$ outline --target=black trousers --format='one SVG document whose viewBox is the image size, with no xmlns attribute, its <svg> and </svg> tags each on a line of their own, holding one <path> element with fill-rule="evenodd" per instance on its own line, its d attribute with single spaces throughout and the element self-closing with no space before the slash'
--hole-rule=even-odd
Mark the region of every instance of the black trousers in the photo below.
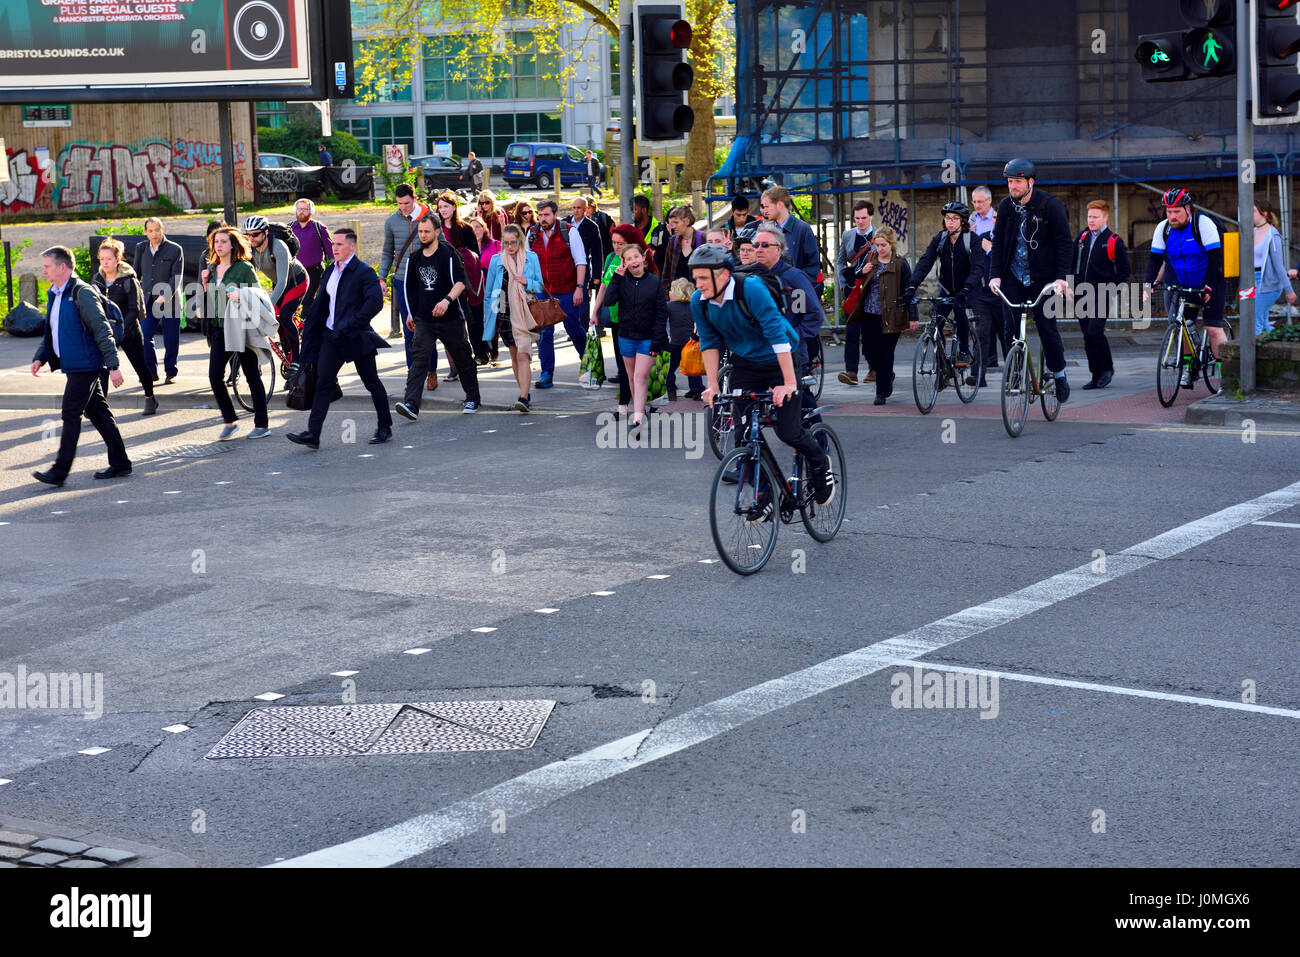
<svg viewBox="0 0 1300 957">
<path fill-rule="evenodd" d="M 871 368 L 876 371 L 876 395 L 887 397 L 892 394 L 895 376 L 893 369 L 897 342 L 902 333 L 883 333 L 881 317 L 864 313 L 861 321 L 864 351 Z"/>
<path fill-rule="evenodd" d="M 232 400 L 226 387 L 225 379 L 232 353 L 225 351 L 221 330 L 217 329 L 209 338 L 210 350 L 208 374 L 210 385 L 224 422 L 231 424 L 238 420 Z M 239 364 L 254 404 L 254 423 L 256 428 L 269 428 L 267 400 L 264 387 L 260 377 L 259 358 L 255 351 L 248 349 L 239 354 Z"/>
<path fill-rule="evenodd" d="M 300 315 L 305 318 L 312 303 L 318 291 L 324 270 L 324 263 L 311 267 L 304 267 L 307 273 L 309 286 L 301 304 Z"/>
<path fill-rule="evenodd" d="M 1047 316 L 1045 303 L 1041 303 L 1033 311 L 1034 322 L 1041 342 L 1047 369 L 1053 373 L 1063 372 L 1066 366 L 1063 342 L 1057 326 L 1056 318 Z M 1047 283 L 1032 283 L 1027 286 L 1022 286 L 1012 277 L 1002 283 L 1002 292 L 1010 302 L 1025 302 L 1034 300 Z M 1019 312 L 1013 312 L 1011 318 L 1013 329 L 1018 333 L 1020 316 Z"/>
<path fill-rule="evenodd" d="M 620 351 L 618 325 L 615 323 L 610 326 L 614 357 L 612 366 L 607 362 L 605 366 L 606 378 L 616 378 L 619 391 L 618 404 L 625 406 L 631 404 L 631 390 L 625 366 Z M 611 368 L 616 369 L 616 376 L 610 376 Z"/>
<path fill-rule="evenodd" d="M 852 375 L 856 375 L 859 367 L 859 354 L 862 337 L 862 323 L 859 319 L 847 322 L 845 328 L 845 371 Z M 868 365 L 868 370 L 872 368 L 870 364 L 870 357 L 863 348 L 863 353 Z"/>
<path fill-rule="evenodd" d="M 319 437 L 329 408 L 330 400 L 339 371 L 345 363 L 331 337 L 327 333 L 321 344 L 316 364 L 317 374 L 314 398 L 308 421 L 308 431 Z M 357 373 L 370 393 L 376 409 L 379 428 L 391 428 L 393 423 L 391 412 L 388 407 L 388 396 L 378 376 L 375 353 L 354 360 Z M 418 365 L 412 365 L 417 369 L 424 369 Z"/>
<path fill-rule="evenodd" d="M 1084 339 L 1084 345 L 1090 373 L 1094 381 L 1106 373 L 1114 371 L 1112 354 L 1105 333 L 1107 319 L 1104 315 L 1088 319 L 1079 318 L 1079 323 Z"/>
<path fill-rule="evenodd" d="M 418 412 L 426 383 L 425 371 L 431 353 L 436 349 L 436 341 L 441 340 L 455 369 L 467 400 L 480 403 L 480 394 L 477 379 L 477 367 L 466 333 L 465 323 L 460 316 L 454 304 L 443 318 L 427 319 L 416 319 L 412 347 L 412 359 L 406 382 L 404 402 Z"/>
<path fill-rule="evenodd" d="M 59 447 L 55 462 L 50 471 L 58 478 L 66 477 L 72 467 L 80 437 L 82 416 L 88 419 L 99 433 L 107 448 L 108 464 L 110 468 L 125 468 L 131 466 L 124 443 L 100 385 L 100 373 L 96 371 L 66 373 L 66 382 L 62 402 L 62 426 Z"/>
<path fill-rule="evenodd" d="M 475 360 L 486 361 L 489 357 L 488 343 L 483 341 L 484 321 L 484 312 L 485 304 L 481 302 L 477 305 L 468 305 L 468 327 L 470 342 Z"/>
<path fill-rule="evenodd" d="M 977 321 L 979 338 L 982 346 L 985 369 L 998 367 L 998 351 L 1000 343 L 1002 356 L 1004 360 L 1014 338 L 1006 306 L 996 295 L 983 288 L 976 296 L 973 302 L 973 307 Z"/>
<path fill-rule="evenodd" d="M 951 316 L 957 334 L 959 349 L 964 352 L 969 352 L 969 332 L 970 328 L 967 310 L 963 307 L 936 304 L 935 314 L 946 317 Z"/>
<path fill-rule="evenodd" d="M 135 321 L 133 334 L 129 326 L 125 329 L 118 344 L 119 350 L 124 353 L 141 384 L 145 395 L 154 398 L 153 377 L 146 360 L 138 321 Z M 109 389 L 109 374 L 107 369 L 100 374 L 101 391 L 107 397 Z"/>
<path fill-rule="evenodd" d="M 803 453 L 813 469 L 826 467 L 830 462 L 826 453 L 803 425 L 801 393 L 797 391 L 781 407 L 774 407 L 776 434 L 781 441 Z M 747 391 L 766 391 L 785 382 L 778 363 L 754 363 L 733 355 L 731 383 L 732 388 Z M 749 417 L 753 403 L 744 399 L 736 402 L 736 411 L 739 422 L 736 435 L 739 441 L 747 432 Z"/>
</svg>

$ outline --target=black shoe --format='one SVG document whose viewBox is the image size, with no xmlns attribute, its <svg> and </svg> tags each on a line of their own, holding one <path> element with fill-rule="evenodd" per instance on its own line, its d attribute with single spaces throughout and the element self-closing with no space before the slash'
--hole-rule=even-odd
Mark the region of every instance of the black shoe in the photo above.
<svg viewBox="0 0 1300 957">
<path fill-rule="evenodd" d="M 1063 404 L 1068 400 L 1070 393 L 1070 387 L 1065 377 L 1060 377 L 1055 379 L 1055 390 L 1057 399 L 1059 403 Z"/>
<path fill-rule="evenodd" d="M 811 477 L 814 493 L 814 499 L 819 506 L 827 506 L 833 499 L 836 492 L 836 483 L 833 474 L 829 468 L 813 469 Z"/>
<path fill-rule="evenodd" d="M 877 395 L 874 400 L 873 405 L 885 405 L 887 401 L 886 396 L 881 395 Z"/>
<path fill-rule="evenodd" d="M 56 487 L 62 487 L 66 479 L 66 476 L 59 476 L 51 470 L 44 472 L 37 471 L 32 474 L 38 481 Z"/>
<path fill-rule="evenodd" d="M 117 467 L 111 467 L 94 473 L 94 479 L 101 480 L 129 476 L 132 472 L 132 465 L 128 465 Z"/>
<path fill-rule="evenodd" d="M 519 395 L 513 406 L 513 409 L 522 413 L 528 413 L 531 409 L 530 399 Z"/>
<path fill-rule="evenodd" d="M 1099 386 L 1098 379 L 1095 377 L 1081 387 L 1084 390 L 1096 390 Z"/>
<path fill-rule="evenodd" d="M 986 380 L 982 378 L 979 384 L 979 388 L 988 388 L 988 384 Z"/>
<path fill-rule="evenodd" d="M 156 414 L 159 406 L 156 397 L 150 396 L 145 398 L 144 408 L 142 412 L 142 416 L 148 416 Z"/>
<path fill-rule="evenodd" d="M 393 433 L 391 428 L 382 427 L 377 429 L 368 444 L 372 445 L 376 445 L 384 443 L 391 439 Z"/>
<path fill-rule="evenodd" d="M 306 446 L 314 450 L 318 450 L 320 446 L 320 441 L 318 436 L 308 431 L 304 431 L 300 433 L 287 433 L 286 438 L 290 441 L 296 444 Z"/>
<path fill-rule="evenodd" d="M 699 401 L 701 400 L 701 392 L 692 390 L 685 393 L 685 399 Z"/>
<path fill-rule="evenodd" d="M 734 485 L 738 483 L 739 471 L 739 459 L 723 475 L 721 481 L 725 484 Z"/>
<path fill-rule="evenodd" d="M 1113 370 L 1108 370 L 1099 377 L 1096 384 L 1096 388 L 1100 389 L 1108 386 L 1113 379 L 1114 375 Z"/>
<path fill-rule="evenodd" d="M 976 386 L 976 377 L 972 374 L 966 376 L 965 381 L 966 385 L 971 386 Z"/>
</svg>

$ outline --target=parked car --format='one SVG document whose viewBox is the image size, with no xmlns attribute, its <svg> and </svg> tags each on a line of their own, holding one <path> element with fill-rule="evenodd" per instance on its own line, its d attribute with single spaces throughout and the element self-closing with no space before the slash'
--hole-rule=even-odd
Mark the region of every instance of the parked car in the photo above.
<svg viewBox="0 0 1300 957">
<path fill-rule="evenodd" d="M 287 154 L 271 153 L 258 153 L 258 167 L 264 169 L 313 168 L 319 167 L 319 163 L 307 163 L 296 157 Z"/>
<path fill-rule="evenodd" d="M 409 168 L 423 168 L 425 190 L 439 190 L 448 189 L 455 190 L 472 186 L 466 175 L 466 170 L 459 158 L 428 155 L 411 157 L 407 160 Z"/>
<path fill-rule="evenodd" d="M 507 149 L 504 166 L 504 178 L 509 187 L 516 188 L 528 183 L 542 189 L 549 189 L 559 176 L 561 185 L 585 185 L 586 170 L 585 151 L 575 146 L 560 143 L 522 142 L 511 144 Z"/>
</svg>

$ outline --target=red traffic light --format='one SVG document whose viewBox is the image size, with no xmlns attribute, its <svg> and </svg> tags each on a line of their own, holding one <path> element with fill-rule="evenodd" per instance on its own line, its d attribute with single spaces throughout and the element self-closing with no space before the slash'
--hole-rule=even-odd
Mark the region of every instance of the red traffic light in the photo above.
<svg viewBox="0 0 1300 957">
<path fill-rule="evenodd" d="M 693 33 L 691 26 L 685 20 L 677 20 L 672 25 L 669 31 L 669 42 L 672 47 L 682 49 L 689 49 L 692 41 Z"/>
</svg>

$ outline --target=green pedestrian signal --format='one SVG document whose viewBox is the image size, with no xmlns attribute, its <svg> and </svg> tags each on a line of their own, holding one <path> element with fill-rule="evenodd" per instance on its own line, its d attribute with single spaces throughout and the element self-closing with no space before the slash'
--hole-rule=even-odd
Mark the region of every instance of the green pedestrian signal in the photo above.
<svg viewBox="0 0 1300 957">
<path fill-rule="evenodd" d="M 1189 31 L 1184 38 L 1186 55 L 1193 74 L 1203 76 L 1218 76 L 1232 73 L 1235 67 L 1234 44 L 1224 31 L 1209 26 Z"/>
<path fill-rule="evenodd" d="M 1202 45 L 1202 60 L 1205 66 L 1208 67 L 1213 64 L 1217 64 L 1220 58 L 1219 53 L 1222 47 L 1212 32 L 1207 34 Z"/>
</svg>

